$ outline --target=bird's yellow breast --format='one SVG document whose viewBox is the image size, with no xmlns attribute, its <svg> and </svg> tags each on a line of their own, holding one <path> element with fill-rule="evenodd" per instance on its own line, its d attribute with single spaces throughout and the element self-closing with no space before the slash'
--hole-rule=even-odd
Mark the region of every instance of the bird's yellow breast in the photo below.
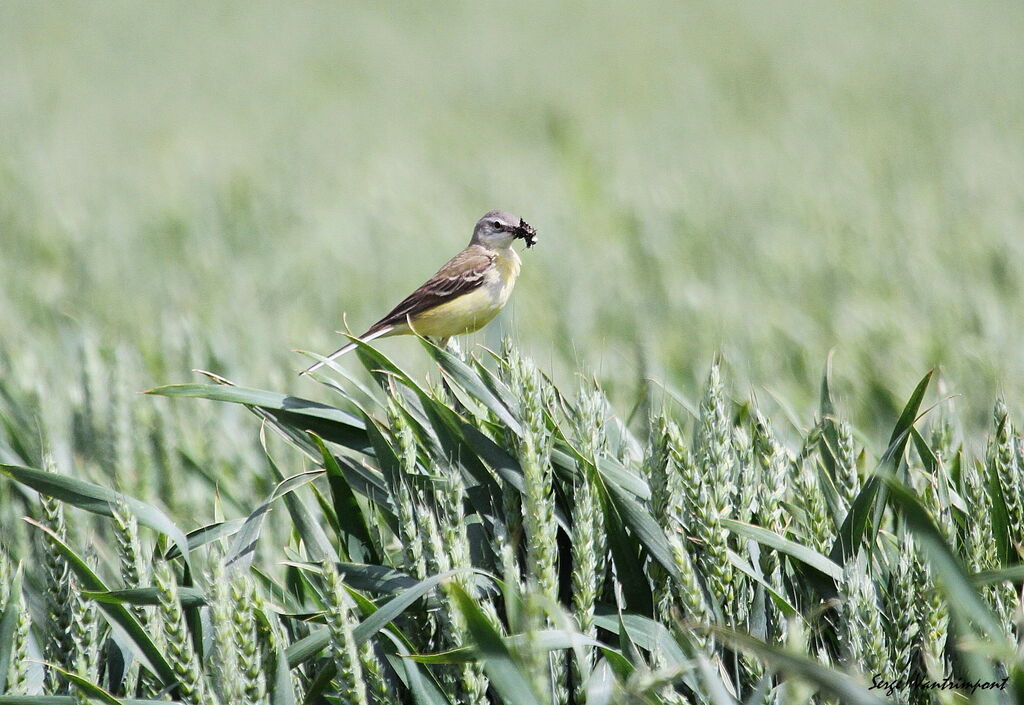
<svg viewBox="0 0 1024 705">
<path fill-rule="evenodd" d="M 520 271 L 521 261 L 515 250 L 508 248 L 498 252 L 494 265 L 485 275 L 483 284 L 472 291 L 414 316 L 412 322 L 414 330 L 420 335 L 441 338 L 475 332 L 487 324 L 500 312 L 507 302 Z"/>
</svg>

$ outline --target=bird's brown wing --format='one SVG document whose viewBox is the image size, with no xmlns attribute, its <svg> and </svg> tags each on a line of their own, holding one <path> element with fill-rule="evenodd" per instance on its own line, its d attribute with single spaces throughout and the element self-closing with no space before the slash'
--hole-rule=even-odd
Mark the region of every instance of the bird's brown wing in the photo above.
<svg viewBox="0 0 1024 705">
<path fill-rule="evenodd" d="M 496 255 L 483 248 L 475 245 L 467 248 L 451 259 L 424 284 L 406 298 L 367 331 L 369 335 L 385 327 L 405 323 L 408 318 L 470 292 L 482 285 L 486 274 L 494 265 Z"/>
</svg>

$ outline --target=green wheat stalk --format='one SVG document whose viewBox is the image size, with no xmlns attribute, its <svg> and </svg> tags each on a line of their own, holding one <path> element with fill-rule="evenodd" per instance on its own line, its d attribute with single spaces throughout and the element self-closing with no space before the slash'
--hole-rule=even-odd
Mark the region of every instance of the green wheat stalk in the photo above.
<svg viewBox="0 0 1024 705">
<path fill-rule="evenodd" d="M 841 420 L 836 426 L 836 447 L 835 451 L 836 469 L 836 486 L 844 506 L 848 510 L 861 488 L 857 456 L 852 427 L 846 420 Z"/>
<path fill-rule="evenodd" d="M 844 568 L 842 621 L 840 627 L 841 641 L 852 663 L 857 665 L 865 674 L 883 674 L 886 679 L 891 679 L 890 649 L 885 636 L 876 588 L 867 571 L 867 561 L 861 552 L 855 559 L 848 562 Z"/>
<path fill-rule="evenodd" d="M 16 619 L 12 636 L 11 653 L 7 676 L 7 692 L 12 695 L 26 694 L 28 683 L 29 643 L 31 632 L 31 615 L 25 600 L 23 592 L 23 566 L 19 564 L 11 576 L 8 594 L 8 605 L 13 607 Z"/>
<path fill-rule="evenodd" d="M 71 661 L 75 653 L 72 638 L 72 622 L 73 584 L 70 568 L 65 558 L 54 546 L 49 534 L 44 534 L 41 540 L 43 556 L 43 570 L 46 577 L 46 594 L 47 633 L 43 654 L 46 661 L 70 670 L 76 665 Z M 44 522 L 58 539 L 67 544 L 68 534 L 62 503 L 47 496 L 40 496 L 40 505 Z M 46 680 L 48 690 L 56 695 L 68 692 L 68 686 L 56 672 L 48 669 Z"/>
<path fill-rule="evenodd" d="M 732 426 L 717 360 L 712 366 L 701 403 L 695 443 L 698 479 L 695 496 L 691 502 L 694 512 L 692 529 L 702 543 L 701 565 L 711 591 L 725 612 L 734 610 L 736 593 L 732 566 L 728 558 L 729 536 L 722 522 L 732 516 L 732 498 L 735 491 L 735 457 L 732 445 Z"/>
<path fill-rule="evenodd" d="M 208 581 L 208 588 L 211 624 L 213 631 L 215 673 L 217 677 L 215 681 L 217 694 L 223 703 L 245 703 L 242 683 L 239 672 L 239 647 L 236 647 L 233 620 L 233 612 L 240 607 L 231 599 L 227 575 L 220 550 L 211 554 L 211 565 Z"/>
<path fill-rule="evenodd" d="M 833 537 L 832 521 L 829 517 L 825 499 L 821 488 L 816 470 L 816 459 L 812 456 L 797 464 L 794 480 L 794 494 L 797 504 L 802 511 L 801 529 L 803 539 L 818 552 L 827 554 Z"/>
<path fill-rule="evenodd" d="M 214 702 L 208 693 L 193 645 L 191 635 L 185 624 L 185 620 L 178 595 L 177 584 L 170 564 L 165 561 L 159 561 L 154 568 L 153 576 L 158 598 L 157 612 L 168 659 L 178 681 L 178 692 L 182 701 L 194 705 L 206 705 Z"/>
<path fill-rule="evenodd" d="M 256 603 L 255 585 L 250 577 L 242 573 L 237 573 L 231 576 L 230 587 L 230 601 L 239 607 L 232 611 L 232 623 L 233 637 L 237 648 L 236 655 L 245 700 L 252 703 L 262 702 L 266 692 L 266 686 L 262 663 L 262 656 L 255 613 Z"/>
<path fill-rule="evenodd" d="M 572 604 L 578 630 L 585 636 L 595 638 L 597 633 L 594 623 L 595 608 L 603 582 L 603 566 L 601 560 L 606 552 L 606 538 L 602 512 L 593 479 L 597 472 L 597 459 L 607 449 L 607 440 L 602 432 L 604 407 L 597 393 L 584 391 L 579 396 L 575 428 L 584 460 L 574 476 L 572 522 Z M 573 661 L 576 700 L 582 703 L 585 699 L 584 682 L 591 672 L 594 662 L 594 649 L 589 646 L 583 648 L 582 658 Z"/>
<path fill-rule="evenodd" d="M 355 617 L 355 605 L 343 583 L 342 578 L 333 562 L 325 562 L 322 566 L 325 608 L 325 616 L 331 635 L 330 651 L 336 670 L 332 683 L 334 690 L 334 696 L 346 705 L 368 705 L 367 689 L 363 674 L 363 666 L 353 632 L 358 623 Z"/>
</svg>

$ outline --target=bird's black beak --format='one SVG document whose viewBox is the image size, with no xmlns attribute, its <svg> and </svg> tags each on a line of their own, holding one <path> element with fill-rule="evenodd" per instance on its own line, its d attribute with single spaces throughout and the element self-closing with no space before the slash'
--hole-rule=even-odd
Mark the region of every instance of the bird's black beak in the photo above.
<svg viewBox="0 0 1024 705">
<path fill-rule="evenodd" d="M 525 221 L 520 218 L 520 223 L 514 230 L 516 238 L 520 238 L 525 240 L 527 248 L 529 248 L 535 245 L 537 237 L 536 230 Z"/>
</svg>

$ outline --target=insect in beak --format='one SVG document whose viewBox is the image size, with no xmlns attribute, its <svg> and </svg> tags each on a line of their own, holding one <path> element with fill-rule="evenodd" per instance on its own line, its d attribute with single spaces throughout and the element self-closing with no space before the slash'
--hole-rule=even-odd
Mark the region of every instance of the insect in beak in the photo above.
<svg viewBox="0 0 1024 705">
<path fill-rule="evenodd" d="M 520 223 L 515 229 L 515 237 L 525 239 L 527 249 L 535 245 L 537 240 L 536 230 L 524 220 L 520 219 Z"/>
</svg>

